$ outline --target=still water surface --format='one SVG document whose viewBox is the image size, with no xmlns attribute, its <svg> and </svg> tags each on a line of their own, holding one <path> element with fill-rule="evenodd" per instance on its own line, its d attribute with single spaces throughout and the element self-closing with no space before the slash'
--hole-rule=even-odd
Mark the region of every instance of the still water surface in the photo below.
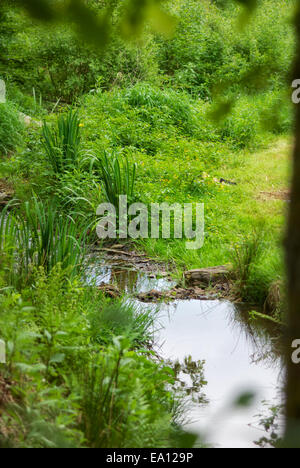
<svg viewBox="0 0 300 468">
<path fill-rule="evenodd" d="M 281 391 L 284 375 L 282 361 L 272 338 L 257 322 L 253 326 L 247 321 L 248 315 L 228 302 L 212 301 L 180 301 L 170 306 L 164 306 L 159 320 L 163 327 L 157 334 L 157 340 L 160 344 L 160 352 L 163 357 L 182 361 L 186 355 L 191 355 L 194 361 L 205 360 L 204 374 L 208 383 L 204 390 L 205 394 L 209 401 L 207 405 L 192 405 L 188 417 L 192 421 L 188 426 L 192 431 L 205 435 L 207 441 L 215 447 L 234 448 L 246 448 L 255 447 L 253 442 L 261 438 L 264 434 L 257 424 L 257 415 L 265 411 L 262 401 L 269 401 L 272 405 L 282 403 Z M 256 397 L 253 405 L 246 409 L 233 409 L 232 404 L 241 393 L 255 391 Z"/>
<path fill-rule="evenodd" d="M 253 320 L 249 321 L 249 311 L 228 302 L 220 301 L 178 301 L 170 305 L 162 304 L 158 306 L 139 304 L 139 308 L 159 307 L 159 315 L 155 340 L 160 355 L 164 358 L 182 362 L 186 356 L 191 356 L 193 361 L 205 360 L 204 372 L 208 385 L 203 389 L 208 400 L 207 404 L 195 404 L 190 402 L 186 416 L 189 422 L 186 427 L 201 436 L 214 447 L 233 448 L 255 448 L 254 442 L 265 435 L 257 423 L 261 414 L 265 414 L 264 400 L 273 405 L 282 403 L 281 387 L 283 387 L 284 369 L 278 346 L 279 331 L 274 326 L 265 321 Z M 97 263 L 87 268 L 87 282 L 92 283 L 113 283 L 126 293 L 145 292 L 151 289 L 163 290 L 170 288 L 175 284 L 163 278 L 154 279 L 145 274 L 122 266 Z M 256 396 L 252 407 L 241 409 L 233 408 L 233 403 L 243 392 L 254 392 Z"/>
</svg>

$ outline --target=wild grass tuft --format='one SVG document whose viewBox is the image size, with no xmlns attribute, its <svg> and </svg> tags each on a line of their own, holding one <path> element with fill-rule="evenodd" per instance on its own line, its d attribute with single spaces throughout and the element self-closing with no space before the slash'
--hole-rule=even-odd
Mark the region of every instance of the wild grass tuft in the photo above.
<svg viewBox="0 0 300 468">
<path fill-rule="evenodd" d="M 172 434 L 175 430 L 172 424 L 172 411 L 174 400 L 171 392 L 167 391 L 168 386 L 174 385 L 174 372 L 164 364 L 160 365 L 148 359 L 144 353 L 137 354 L 130 350 L 131 341 L 120 337 L 115 337 L 113 343 L 95 357 L 79 376 L 80 387 L 82 391 L 82 429 L 89 446 L 93 448 L 125 447 L 162 447 L 169 446 Z M 136 427 L 142 427 L 143 431 L 138 431 Z"/>
<path fill-rule="evenodd" d="M 244 237 L 240 242 L 234 244 L 232 251 L 232 258 L 234 275 L 237 279 L 235 284 L 237 291 L 243 299 L 247 298 L 248 292 L 251 282 L 253 270 L 254 269 L 262 254 L 264 247 L 264 234 L 262 230 L 258 229 Z"/>
<path fill-rule="evenodd" d="M 133 347 L 146 346 L 151 346 L 153 341 L 154 324 L 157 313 L 150 308 L 145 310 L 132 303 L 121 301 L 109 301 L 103 302 L 101 309 L 92 311 L 89 317 L 91 325 L 91 335 L 94 341 L 100 344 L 109 344 L 112 340 L 113 336 L 118 336 L 122 335 L 130 338 Z"/>
<path fill-rule="evenodd" d="M 24 135 L 24 126 L 21 122 L 17 108 L 11 103 L 7 102 L 8 103 L 1 103 L 0 106 L 0 155 L 4 155 L 13 150 L 22 143 L 22 138 Z"/>
</svg>

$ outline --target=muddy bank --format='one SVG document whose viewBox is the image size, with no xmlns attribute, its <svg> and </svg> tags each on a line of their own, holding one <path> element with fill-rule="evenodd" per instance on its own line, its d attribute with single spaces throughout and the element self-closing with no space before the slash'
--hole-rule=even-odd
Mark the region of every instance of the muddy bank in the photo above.
<svg viewBox="0 0 300 468">
<path fill-rule="evenodd" d="M 168 302 L 178 300 L 203 300 L 224 299 L 229 297 L 230 292 L 230 288 L 228 284 L 223 284 L 217 285 L 212 289 L 197 287 L 183 287 L 180 283 L 173 288 L 167 291 L 150 290 L 149 292 L 137 294 L 137 299 L 141 301 L 147 303 L 164 301 Z"/>
<path fill-rule="evenodd" d="M 202 300 L 225 299 L 230 298 L 231 290 L 231 279 L 230 268 L 225 266 L 220 266 L 203 269 L 191 270 L 185 272 L 181 281 L 173 288 L 167 291 L 152 290 L 146 293 L 138 294 L 137 297 L 141 302 L 157 302 L 161 300 L 169 301 L 176 300 Z"/>
<path fill-rule="evenodd" d="M 119 245 L 115 245 L 111 247 L 99 248 L 90 253 L 86 260 L 85 279 L 88 284 L 94 284 L 109 297 L 117 297 L 126 294 L 135 295 L 138 293 L 145 293 L 152 290 L 167 291 L 176 286 L 177 282 L 173 280 L 170 271 L 171 266 L 149 259 L 145 254 L 132 250 L 129 246 Z"/>
<path fill-rule="evenodd" d="M 145 253 L 139 252 L 133 249 L 131 244 L 114 244 L 111 246 L 94 248 L 91 256 L 97 259 L 97 253 L 104 262 L 111 266 L 116 266 L 120 265 L 129 268 L 133 268 L 139 271 L 146 273 L 151 277 L 151 275 L 159 275 L 165 277 L 171 277 L 171 273 L 174 269 L 173 265 L 160 262 L 149 258 Z"/>
<path fill-rule="evenodd" d="M 222 266 L 211 268 L 187 271 L 180 280 L 173 279 L 174 269 L 173 265 L 160 262 L 148 258 L 145 254 L 132 250 L 130 245 L 115 244 L 109 247 L 95 249 L 89 257 L 89 264 L 87 268 L 88 282 L 95 282 L 98 288 L 109 297 L 120 297 L 124 292 L 134 295 L 140 302 L 151 303 L 164 301 L 185 300 L 190 299 L 198 300 L 231 299 L 231 285 L 229 268 Z"/>
</svg>

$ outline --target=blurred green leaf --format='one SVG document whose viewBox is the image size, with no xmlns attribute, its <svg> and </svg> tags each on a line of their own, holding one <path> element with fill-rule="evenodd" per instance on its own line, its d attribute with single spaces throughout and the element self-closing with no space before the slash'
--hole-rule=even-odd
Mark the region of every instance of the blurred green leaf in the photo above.
<svg viewBox="0 0 300 468">
<path fill-rule="evenodd" d="M 257 395 L 253 392 L 249 391 L 242 394 L 234 401 L 233 406 L 238 407 L 250 407 L 253 403 L 256 396 Z"/>
<path fill-rule="evenodd" d="M 50 359 L 50 363 L 61 363 L 63 362 L 65 358 L 65 354 L 59 353 L 57 354 L 56 354 Z"/>
<path fill-rule="evenodd" d="M 110 35 L 110 30 L 109 13 L 104 11 L 102 17 L 97 16 L 94 11 L 87 6 L 80 0 L 71 0 L 69 7 L 69 13 L 72 20 L 76 22 L 76 27 L 80 35 L 88 42 L 96 44 L 97 46 L 104 47 L 108 43 Z"/>
<path fill-rule="evenodd" d="M 212 120 L 218 122 L 219 122 L 229 114 L 233 106 L 233 101 L 228 99 L 218 103 L 210 113 L 209 115 Z"/>
<path fill-rule="evenodd" d="M 236 0 L 236 2 L 242 5 L 248 9 L 249 11 L 253 11 L 257 6 L 258 2 L 257 0 Z"/>
<path fill-rule="evenodd" d="M 57 13 L 53 7 L 53 3 L 48 0 L 17 0 L 17 2 L 20 6 L 24 7 L 31 16 L 36 19 L 44 21 L 54 21 L 57 17 Z"/>
</svg>

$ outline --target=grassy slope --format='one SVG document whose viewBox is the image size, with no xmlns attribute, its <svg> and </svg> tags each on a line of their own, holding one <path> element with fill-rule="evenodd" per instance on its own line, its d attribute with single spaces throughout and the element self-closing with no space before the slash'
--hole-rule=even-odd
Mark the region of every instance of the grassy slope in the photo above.
<svg viewBox="0 0 300 468">
<path fill-rule="evenodd" d="M 256 153 L 243 152 L 233 154 L 231 158 L 219 166 L 210 177 L 208 183 L 215 177 L 219 177 L 238 182 L 237 186 L 220 186 L 211 194 L 206 196 L 200 200 L 205 202 L 206 222 L 206 239 L 203 248 L 199 251 L 186 251 L 184 241 L 160 241 L 148 240 L 142 244 L 149 254 L 168 260 L 173 259 L 180 270 L 184 268 L 189 269 L 223 264 L 231 261 L 231 247 L 236 242 L 242 241 L 255 229 L 264 230 L 265 247 L 262 261 L 273 277 L 281 262 L 280 248 L 281 244 L 287 201 L 273 198 L 260 192 L 269 192 L 276 193 L 287 189 L 289 177 L 289 157 L 291 144 L 288 138 L 281 137 L 273 142 L 270 147 Z"/>
<path fill-rule="evenodd" d="M 207 133 L 205 140 L 189 135 L 183 124 L 177 124 L 175 111 L 182 115 L 181 99 L 173 94 L 167 95 L 168 103 L 162 108 L 156 103 L 155 107 L 149 105 L 141 106 L 124 104 L 124 97 L 105 95 L 90 97 L 82 111 L 84 142 L 97 154 L 101 154 L 104 141 L 110 147 L 112 143 L 117 144 L 117 148 L 125 148 L 131 160 L 135 160 L 138 165 L 137 197 L 147 203 L 164 201 L 170 203 L 205 202 L 205 229 L 206 235 L 204 247 L 196 252 L 185 249 L 185 240 L 159 240 L 151 239 L 139 242 L 140 246 L 152 257 L 174 263 L 180 277 L 183 270 L 231 263 L 233 259 L 233 248 L 236 243 L 243 243 L 254 230 L 263 231 L 264 250 L 253 276 L 253 283 L 261 284 L 264 291 L 261 295 L 262 299 L 270 283 L 282 275 L 282 237 L 285 218 L 284 214 L 287 202 L 260 192 L 277 193 L 287 188 L 289 175 L 288 156 L 291 144 L 287 137 L 274 138 L 268 134 L 264 149 L 257 152 L 233 150 L 230 142 L 214 140 L 213 127 L 206 122 L 201 120 L 200 128 Z M 95 191 L 87 180 L 82 188 L 88 197 L 99 197 L 99 187 Z M 19 198 L 24 199 L 25 182 L 14 184 Z M 237 182 L 237 186 L 229 185 L 221 185 L 219 181 L 220 177 Z M 151 99 L 153 91 L 146 88 L 145 97 Z M 30 186 L 35 183 L 29 175 Z M 158 94 L 158 98 L 165 99 L 165 95 Z M 144 96 L 138 89 L 137 97 Z M 34 169 L 33 180 L 38 172 Z M 196 123 L 201 118 L 197 113 Z M 239 141 L 236 134 L 234 141 Z M 249 119 L 242 123 L 247 125 Z M 190 123 L 187 117 L 185 124 Z M 41 163 L 44 169 L 45 162 Z"/>
</svg>

